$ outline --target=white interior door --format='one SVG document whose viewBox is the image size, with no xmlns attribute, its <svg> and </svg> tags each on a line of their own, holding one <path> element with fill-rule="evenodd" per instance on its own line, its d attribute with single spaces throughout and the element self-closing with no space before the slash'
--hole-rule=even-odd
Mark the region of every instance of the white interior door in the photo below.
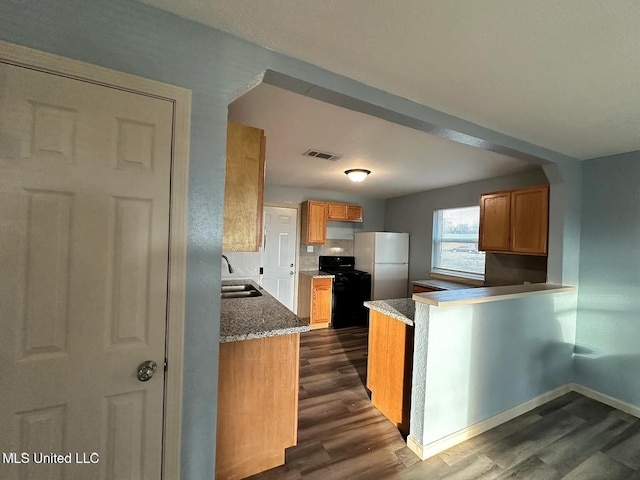
<svg viewBox="0 0 640 480">
<path fill-rule="evenodd" d="M 262 282 L 266 290 L 292 311 L 294 310 L 295 267 L 297 222 L 297 209 L 291 208 L 264 206 L 264 224 L 265 228 L 263 262 L 263 273 Z"/>
<path fill-rule="evenodd" d="M 84 480 L 88 478 L 122 480 L 161 478 L 165 332 L 166 312 L 170 170 L 173 105 L 167 101 L 78 80 L 0 63 L 0 329 L 0 452 L 19 456 L 0 458 L 0 478 L 9 480 L 36 479 Z M 157 374 L 144 384 L 136 378 L 137 365 L 148 359 L 157 362 Z M 35 464 L 33 454 L 72 454 L 71 463 Z M 7 458 L 21 459 L 22 451 L 29 456 L 29 464 L 7 463 Z M 83 458 L 98 460 L 95 464 L 76 464 L 76 452 Z"/>
</svg>

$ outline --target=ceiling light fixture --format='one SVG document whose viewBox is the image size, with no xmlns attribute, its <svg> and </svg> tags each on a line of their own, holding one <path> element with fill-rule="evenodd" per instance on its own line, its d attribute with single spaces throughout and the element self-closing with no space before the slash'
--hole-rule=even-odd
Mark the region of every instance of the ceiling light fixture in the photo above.
<svg viewBox="0 0 640 480">
<path fill-rule="evenodd" d="M 370 170 L 362 169 L 351 169 L 344 172 L 352 182 L 362 182 L 371 172 Z"/>
</svg>

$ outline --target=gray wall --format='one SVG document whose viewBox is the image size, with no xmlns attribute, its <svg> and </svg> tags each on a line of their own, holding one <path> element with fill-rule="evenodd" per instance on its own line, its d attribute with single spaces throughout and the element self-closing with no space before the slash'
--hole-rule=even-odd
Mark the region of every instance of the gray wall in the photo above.
<svg viewBox="0 0 640 480">
<path fill-rule="evenodd" d="M 447 307 L 437 307 L 416 302 L 415 343 L 410 435 L 423 446 L 567 384 L 573 380 L 573 354 L 576 323 L 576 292 L 539 294 L 516 299 Z"/>
<path fill-rule="evenodd" d="M 579 224 L 579 170 L 574 167 L 575 160 L 558 153 L 527 143 L 379 90 L 200 25 L 160 11 L 133 0 L 2 0 L 0 11 L 0 39 L 190 89 L 192 93 L 186 308 L 183 402 L 182 479 L 187 480 L 213 478 L 214 473 L 220 300 L 219 296 L 224 190 L 227 106 L 266 71 L 281 86 L 317 98 L 415 128 L 450 134 L 459 140 L 477 144 L 480 138 L 489 148 L 540 163 L 549 162 L 546 167 L 558 165 L 558 182 L 570 181 L 566 189 L 557 189 L 551 200 L 558 208 L 551 227 L 550 254 L 560 266 L 558 273 L 578 271 L 571 252 L 578 252 Z"/>
<path fill-rule="evenodd" d="M 583 170 L 584 177 L 580 266 L 579 312 L 578 316 L 575 361 L 576 381 L 585 386 L 640 407 L 640 152 L 586 161 Z"/>
<path fill-rule="evenodd" d="M 541 169 L 536 168 L 519 174 L 509 175 L 410 195 L 388 199 L 386 203 L 385 218 L 385 230 L 391 231 L 410 232 L 409 280 L 421 279 L 428 277 L 431 267 L 431 256 L 433 232 L 433 213 L 435 209 L 464 207 L 479 204 L 479 197 L 483 193 L 527 186 L 540 185 L 549 183 L 544 173 Z"/>
</svg>

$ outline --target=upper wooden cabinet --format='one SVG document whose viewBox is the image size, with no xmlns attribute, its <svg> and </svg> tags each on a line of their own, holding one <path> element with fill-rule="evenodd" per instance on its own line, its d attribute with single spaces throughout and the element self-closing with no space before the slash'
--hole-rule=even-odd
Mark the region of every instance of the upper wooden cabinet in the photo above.
<svg viewBox="0 0 640 480">
<path fill-rule="evenodd" d="M 302 228 L 301 243 L 309 245 L 320 245 L 326 243 L 326 224 L 328 220 L 332 221 L 363 222 L 363 208 L 358 205 L 353 205 L 330 202 L 314 201 L 310 200 L 302 203 L 301 222 Z"/>
<path fill-rule="evenodd" d="M 335 221 L 363 222 L 363 210 L 361 206 L 338 203 L 328 203 L 328 220 Z"/>
<path fill-rule="evenodd" d="M 227 149 L 224 218 L 223 251 L 257 251 L 262 242 L 263 198 L 264 190 L 265 138 L 263 130 L 252 127 L 229 122 L 227 136 Z"/>
<path fill-rule="evenodd" d="M 507 252 L 510 248 L 510 210 L 511 192 L 498 192 L 500 193 L 482 194 L 480 201 L 479 250 Z"/>
<path fill-rule="evenodd" d="M 479 250 L 494 252 L 513 253 L 533 255 L 546 255 L 548 239 L 548 216 L 549 186 L 541 186 L 507 191 L 483 194 L 480 200 Z"/>
<path fill-rule="evenodd" d="M 307 201 L 302 203 L 301 220 L 302 227 L 301 238 L 301 243 L 310 245 L 326 243 L 326 225 L 328 214 L 328 207 L 327 202 Z"/>
</svg>

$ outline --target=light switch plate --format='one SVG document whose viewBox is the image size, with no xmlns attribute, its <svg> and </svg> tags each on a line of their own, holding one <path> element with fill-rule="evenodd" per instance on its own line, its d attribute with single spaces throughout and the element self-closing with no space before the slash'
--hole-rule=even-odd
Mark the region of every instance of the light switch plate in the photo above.
<svg viewBox="0 0 640 480">
<path fill-rule="evenodd" d="M 312 245 L 308 245 L 307 248 L 307 253 L 313 253 L 314 251 L 314 247 Z"/>
</svg>

